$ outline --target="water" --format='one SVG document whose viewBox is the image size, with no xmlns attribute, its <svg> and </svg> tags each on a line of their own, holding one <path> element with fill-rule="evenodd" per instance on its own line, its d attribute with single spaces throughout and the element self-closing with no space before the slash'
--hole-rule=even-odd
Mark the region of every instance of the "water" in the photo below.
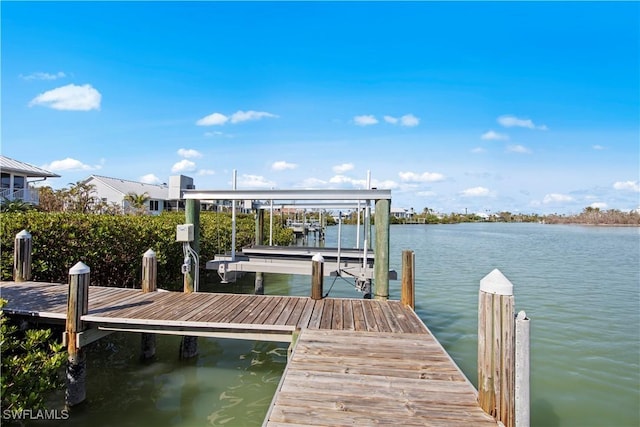
<svg viewBox="0 0 640 427">
<path fill-rule="evenodd" d="M 531 404 L 532 426 L 639 426 L 640 422 L 640 232 L 639 228 L 588 227 L 532 224 L 486 224 L 391 226 L 391 267 L 401 272 L 401 250 L 410 248 L 416 252 L 416 311 L 475 385 L 476 380 L 477 300 L 480 279 L 498 267 L 513 283 L 517 310 L 525 310 L 531 321 Z M 68 426 L 260 426 L 286 363 L 286 346 L 282 344 L 199 338 L 200 356 L 192 363 L 177 361 L 179 337 L 158 336 L 158 353 L 154 364 L 139 363 L 139 337 L 135 334 L 116 334 L 99 342 L 90 349 L 88 357 L 88 403 L 61 424 Z M 265 275 L 266 294 L 309 295 L 310 277 L 280 275 Z M 353 284 L 342 279 L 326 279 L 325 292 L 331 287 L 331 296 L 360 297 Z M 253 278 L 247 277 L 235 284 L 219 285 L 210 280 L 203 288 L 210 291 L 253 292 Z M 342 231 L 343 246 L 354 246 L 355 227 L 345 226 Z M 335 245 L 337 227 L 328 230 L 327 246 Z M 391 297 L 399 300 L 399 282 L 391 282 Z M 51 397 L 51 408 L 63 398 L 59 393 Z"/>
</svg>

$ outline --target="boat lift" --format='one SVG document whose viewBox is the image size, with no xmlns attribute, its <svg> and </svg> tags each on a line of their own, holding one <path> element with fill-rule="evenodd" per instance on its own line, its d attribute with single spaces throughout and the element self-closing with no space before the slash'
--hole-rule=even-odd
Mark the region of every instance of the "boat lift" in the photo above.
<svg viewBox="0 0 640 427">
<path fill-rule="evenodd" d="M 356 288 L 362 291 L 369 290 L 372 280 L 385 282 L 379 297 L 388 297 L 388 280 L 397 280 L 397 273 L 389 268 L 389 246 L 388 237 L 391 191 L 374 189 L 336 190 L 237 190 L 235 184 L 235 170 L 233 190 L 201 190 L 191 189 L 183 190 L 182 195 L 183 199 L 208 200 L 232 200 L 232 246 L 231 255 L 218 255 L 206 263 L 206 269 L 217 271 L 223 282 L 233 282 L 238 276 L 247 272 L 254 272 L 311 275 L 312 256 L 319 253 L 325 258 L 324 275 L 331 277 L 354 278 Z M 355 209 L 364 206 L 365 210 L 364 238 L 363 247 L 359 247 L 359 228 L 356 248 L 342 248 L 340 240 L 341 220 L 338 225 L 338 248 L 329 248 L 290 246 L 272 246 L 272 236 L 273 222 L 270 227 L 269 246 L 257 245 L 244 249 L 237 255 L 235 248 L 235 216 L 236 204 L 238 200 L 252 201 L 252 205 L 257 211 L 270 209 L 272 221 L 274 207 L 295 207 L 333 209 Z M 376 251 L 371 250 L 370 221 L 370 209 L 372 200 L 376 202 L 376 233 L 383 237 L 376 240 Z"/>
</svg>

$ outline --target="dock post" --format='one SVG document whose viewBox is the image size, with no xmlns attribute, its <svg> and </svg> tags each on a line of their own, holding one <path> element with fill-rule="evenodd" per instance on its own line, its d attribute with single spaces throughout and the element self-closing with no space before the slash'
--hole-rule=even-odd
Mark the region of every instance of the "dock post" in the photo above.
<svg viewBox="0 0 640 427">
<path fill-rule="evenodd" d="M 311 298 L 314 300 L 319 300 L 323 298 L 323 289 L 324 267 L 324 259 L 320 253 L 318 253 L 312 257 L 312 281 Z"/>
<path fill-rule="evenodd" d="M 193 224 L 194 228 L 194 239 L 191 243 L 191 246 L 196 253 L 199 253 L 200 227 L 200 200 L 191 199 L 187 199 L 185 206 L 185 224 Z M 194 357 L 198 354 L 198 346 L 197 337 L 193 336 L 183 336 L 181 341 L 180 350 L 180 359 L 186 359 Z M 184 284 L 184 293 L 194 293 L 195 269 L 194 267 L 189 273 L 185 275 Z"/>
<path fill-rule="evenodd" d="M 256 212 L 255 235 L 255 245 L 262 245 L 264 240 L 264 209 L 258 208 Z M 255 275 L 254 293 L 257 295 L 264 295 L 264 280 L 262 272 L 256 272 Z"/>
<path fill-rule="evenodd" d="M 415 267 L 415 253 L 411 250 L 404 250 L 402 254 L 402 273 L 401 296 L 401 301 L 402 305 L 410 307 L 415 310 L 415 277 L 414 273 Z"/>
<path fill-rule="evenodd" d="M 381 199 L 375 201 L 375 251 L 374 274 L 374 299 L 387 300 L 389 296 L 389 254 L 390 214 L 390 200 L 386 199 Z"/>
<path fill-rule="evenodd" d="M 87 314 L 88 306 L 90 275 L 90 268 L 82 262 L 79 262 L 69 270 L 69 288 L 66 321 L 65 339 L 68 353 L 68 361 L 66 371 L 66 382 L 65 403 L 67 407 L 72 407 L 84 401 L 86 397 L 85 381 L 86 375 L 86 356 L 83 348 L 79 348 L 78 334 L 86 329 L 81 316 Z"/>
<path fill-rule="evenodd" d="M 530 321 L 526 316 L 525 311 L 520 311 L 516 317 L 515 330 L 515 427 L 530 427 Z"/>
<path fill-rule="evenodd" d="M 32 247 L 32 235 L 24 229 L 15 235 L 14 256 L 13 279 L 16 282 L 23 282 L 31 280 L 31 271 L 32 259 L 31 255 Z"/>
<path fill-rule="evenodd" d="M 513 285 L 498 269 L 495 269 L 480 281 L 478 323 L 478 398 L 480 406 L 486 413 L 492 416 L 506 427 L 513 427 L 515 422 L 515 399 L 514 395 L 515 383 L 515 331 Z"/>
<path fill-rule="evenodd" d="M 143 293 L 156 292 L 157 288 L 157 259 L 156 254 L 151 248 L 144 253 L 142 261 L 142 279 L 141 288 Z M 153 358 L 156 352 L 156 335 L 148 333 L 141 333 L 141 360 L 147 360 Z"/>
</svg>

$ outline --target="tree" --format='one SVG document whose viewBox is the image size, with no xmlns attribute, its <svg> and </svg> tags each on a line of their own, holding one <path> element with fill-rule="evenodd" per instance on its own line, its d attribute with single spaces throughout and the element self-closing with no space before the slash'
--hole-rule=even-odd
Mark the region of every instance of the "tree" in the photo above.
<svg viewBox="0 0 640 427">
<path fill-rule="evenodd" d="M 79 181 L 74 184 L 70 183 L 71 187 L 66 193 L 65 202 L 66 200 L 66 210 L 69 211 L 83 213 L 88 213 L 92 211 L 95 203 L 95 185 L 85 183 L 81 181 Z"/>
<path fill-rule="evenodd" d="M 131 207 L 133 208 L 135 213 L 141 214 L 146 211 L 146 204 L 148 200 L 149 202 L 150 197 L 146 192 L 142 194 L 138 194 L 131 192 L 124 197 L 124 201 L 128 202 Z"/>
</svg>

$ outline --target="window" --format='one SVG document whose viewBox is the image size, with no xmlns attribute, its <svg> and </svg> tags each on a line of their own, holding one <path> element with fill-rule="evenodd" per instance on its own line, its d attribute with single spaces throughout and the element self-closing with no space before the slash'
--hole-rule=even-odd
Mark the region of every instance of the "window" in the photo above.
<svg viewBox="0 0 640 427">
<path fill-rule="evenodd" d="M 158 211 L 159 209 L 159 201 L 157 200 L 151 200 L 149 203 L 149 207 L 150 211 Z"/>
<path fill-rule="evenodd" d="M 6 173 L 1 173 L 1 188 L 6 189 L 10 188 L 10 182 L 11 178 L 10 174 Z"/>
<path fill-rule="evenodd" d="M 24 176 L 14 176 L 14 189 L 24 189 L 25 187 L 25 181 L 26 181 Z"/>
</svg>

